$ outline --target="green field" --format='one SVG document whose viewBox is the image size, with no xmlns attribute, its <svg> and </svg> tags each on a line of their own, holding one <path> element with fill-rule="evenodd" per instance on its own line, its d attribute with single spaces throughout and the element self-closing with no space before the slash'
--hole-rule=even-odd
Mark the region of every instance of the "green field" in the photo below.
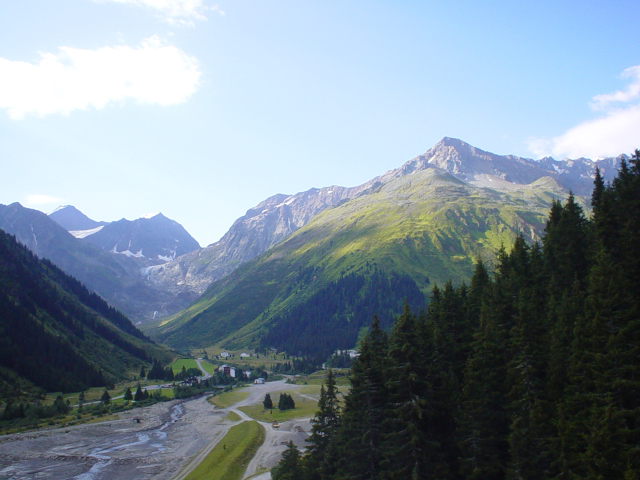
<svg viewBox="0 0 640 480">
<path fill-rule="evenodd" d="M 252 421 L 233 426 L 225 436 L 207 456 L 185 480 L 237 480 L 241 479 L 246 467 L 255 454 L 260 445 L 264 442 L 265 436 L 264 428 L 256 422 Z"/>
<path fill-rule="evenodd" d="M 199 369 L 198 365 L 194 359 L 180 358 L 174 361 L 170 366 L 175 374 L 180 373 L 183 367 L 188 370 L 188 369 L 193 368 Z M 204 363 L 203 366 L 204 368 Z"/>
<path fill-rule="evenodd" d="M 206 360 L 201 360 L 201 364 L 204 369 L 209 375 L 213 375 L 214 372 L 216 368 L 217 367 L 213 365 Z"/>
<path fill-rule="evenodd" d="M 295 377 L 295 383 L 299 385 L 320 385 L 325 383 L 328 370 L 323 370 L 307 375 L 300 375 Z M 336 384 L 339 387 L 349 386 L 349 369 L 333 369 L 334 376 Z"/>
<path fill-rule="evenodd" d="M 178 358 L 170 365 L 174 373 L 175 374 L 180 373 L 183 367 L 187 370 L 191 368 L 199 368 L 197 363 L 195 359 L 187 358 Z M 200 362 L 202 366 L 206 373 L 212 375 L 216 367 L 207 360 L 201 360 Z"/>
<path fill-rule="evenodd" d="M 303 397 L 294 392 L 288 391 L 295 403 L 295 409 L 290 410 L 280 411 L 277 407 L 280 392 L 273 393 L 271 396 L 275 408 L 271 410 L 264 410 L 262 403 L 238 408 L 243 412 L 252 418 L 259 421 L 270 422 L 277 421 L 282 422 L 297 418 L 307 418 L 315 416 L 317 409 L 317 401 Z M 306 387 L 304 388 L 314 389 L 319 392 L 319 389 L 314 387 Z"/>
<path fill-rule="evenodd" d="M 249 395 L 249 391 L 246 389 L 234 389 L 234 390 L 209 398 L 209 402 L 216 406 L 220 408 L 227 408 L 245 399 Z"/>
</svg>

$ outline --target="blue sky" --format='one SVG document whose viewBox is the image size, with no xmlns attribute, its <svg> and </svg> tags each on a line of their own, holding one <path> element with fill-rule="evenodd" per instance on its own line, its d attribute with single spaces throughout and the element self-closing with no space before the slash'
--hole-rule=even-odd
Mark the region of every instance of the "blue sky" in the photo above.
<svg viewBox="0 0 640 480">
<path fill-rule="evenodd" d="M 0 20 L 0 204 L 16 202 L 48 213 L 61 204 L 72 204 L 96 220 L 132 219 L 157 210 L 182 224 L 203 246 L 218 240 L 238 216 L 273 193 L 294 193 L 314 187 L 360 184 L 427 150 L 444 136 L 456 137 L 490 152 L 537 158 L 546 155 L 562 158 L 614 156 L 640 147 L 640 12 L 640 1 L 369 1 L 161 0 L 22 0 L 5 2 Z"/>
</svg>

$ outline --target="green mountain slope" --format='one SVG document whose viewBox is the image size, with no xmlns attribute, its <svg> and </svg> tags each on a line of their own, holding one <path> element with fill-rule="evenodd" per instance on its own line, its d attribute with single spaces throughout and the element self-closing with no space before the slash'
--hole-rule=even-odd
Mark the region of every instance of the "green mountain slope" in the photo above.
<svg viewBox="0 0 640 480">
<path fill-rule="evenodd" d="M 528 186 L 511 185 L 502 190 L 471 186 L 438 169 L 428 168 L 375 185 L 358 197 L 322 212 L 283 242 L 211 286 L 196 304 L 160 325 L 154 332 L 161 340 L 178 347 L 200 347 L 223 342 L 229 348 L 248 345 L 276 346 L 296 354 L 323 354 L 337 348 L 353 347 L 359 327 L 370 324 L 371 311 L 390 316 L 408 296 L 418 304 L 420 300 L 415 292 L 427 293 L 434 283 L 443 283 L 451 278 L 456 284 L 471 277 L 473 259 L 479 255 L 490 262 L 501 245 L 509 246 L 519 232 L 532 241 L 539 237 L 552 200 L 566 194 L 553 179 L 541 179 Z M 343 299 L 344 307 L 325 313 L 325 324 L 318 318 L 316 327 L 309 329 L 310 316 L 304 312 L 321 312 L 326 303 L 318 302 L 318 296 L 330 294 Z M 367 318 L 354 320 L 353 308 L 367 312 Z M 407 287 L 399 290 L 392 287 L 398 280 Z M 363 298 L 371 299 L 367 305 L 359 300 Z M 370 281 L 373 274 L 378 278 L 374 283 Z"/>
<path fill-rule="evenodd" d="M 93 386 L 104 386 L 139 370 L 140 366 L 149 362 L 154 358 L 167 360 L 169 352 L 164 348 L 156 345 L 148 339 L 119 312 L 112 308 L 97 295 L 88 291 L 80 282 L 68 276 L 48 261 L 41 261 L 25 247 L 17 243 L 14 237 L 0 230 L 0 391 L 3 396 L 20 396 L 26 381 L 48 391 L 78 391 Z"/>
</svg>

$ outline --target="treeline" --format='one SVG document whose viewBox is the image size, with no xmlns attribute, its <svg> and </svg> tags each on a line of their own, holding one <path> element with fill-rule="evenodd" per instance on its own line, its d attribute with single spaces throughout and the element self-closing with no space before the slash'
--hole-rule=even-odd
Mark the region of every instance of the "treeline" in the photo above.
<svg viewBox="0 0 640 480">
<path fill-rule="evenodd" d="M 435 288 L 427 310 L 415 315 L 407 305 L 387 335 L 375 319 L 351 368 L 351 390 L 340 406 L 332 374 L 323 388 L 307 454 L 302 457 L 291 443 L 272 478 L 345 479 L 480 479 L 484 480 L 525 479 L 638 479 L 640 475 L 640 213 L 640 152 L 636 151 L 629 164 L 623 161 L 617 178 L 606 186 L 597 171 L 592 199 L 593 217 L 588 220 L 571 195 L 565 203 L 553 202 L 542 244 L 528 246 L 520 236 L 510 252 L 500 251 L 492 277 L 479 261 L 469 286 Z"/>
<path fill-rule="evenodd" d="M 339 279 L 330 283 L 303 303 L 274 318 L 269 331 L 261 340 L 260 348 L 265 350 L 271 347 L 299 357 L 306 357 L 316 364 L 322 364 L 335 350 L 346 350 L 356 344 L 360 330 L 368 326 L 374 313 L 378 313 L 385 318 L 389 318 L 400 309 L 405 300 L 415 309 L 424 304 L 425 298 L 413 279 L 408 275 L 392 273 L 388 274 L 374 266 L 368 265 L 363 271 L 344 275 Z"/>
<path fill-rule="evenodd" d="M 116 309 L 111 306 L 101 297 L 94 292 L 90 292 L 85 285 L 73 277 L 66 274 L 57 266 L 47 259 L 41 259 L 41 262 L 50 270 L 49 275 L 53 280 L 64 288 L 68 292 L 74 295 L 79 301 L 99 314 L 121 330 L 135 337 L 142 339 L 146 339 L 145 335 L 137 328 L 133 324 L 126 316 Z"/>
<path fill-rule="evenodd" d="M 284 363 L 278 362 L 271 365 L 270 370 L 274 373 L 289 375 L 306 374 L 310 374 L 316 371 L 321 367 L 322 363 L 320 359 L 304 358 L 295 358 Z"/>
</svg>

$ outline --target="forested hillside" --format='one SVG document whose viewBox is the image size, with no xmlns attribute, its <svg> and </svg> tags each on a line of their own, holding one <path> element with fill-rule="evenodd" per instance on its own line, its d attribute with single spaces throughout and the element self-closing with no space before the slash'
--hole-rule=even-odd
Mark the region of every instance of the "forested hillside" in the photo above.
<svg viewBox="0 0 640 480">
<path fill-rule="evenodd" d="M 337 350 L 347 350 L 356 345 L 360 331 L 368 326 L 373 315 L 378 314 L 390 320 L 405 302 L 417 309 L 424 304 L 425 298 L 419 287 L 409 275 L 388 274 L 368 264 L 361 272 L 348 274 L 331 283 L 310 297 L 306 303 L 297 305 L 292 309 L 274 317 L 267 334 L 261 339 L 261 347 L 265 350 L 272 347 L 298 355 L 304 355 L 313 360 L 315 365 L 320 365 Z M 310 269 L 306 276 L 313 275 L 315 269 Z M 390 327 L 390 321 L 382 327 Z"/>
<path fill-rule="evenodd" d="M 272 478 L 347 479 L 594 479 L 638 479 L 640 468 L 640 217 L 640 154 L 638 150 L 627 165 L 624 161 L 615 180 L 607 186 L 597 174 L 592 198 L 593 216 L 589 220 L 573 198 L 553 203 L 541 244 L 528 245 L 521 236 L 510 251 L 500 250 L 493 275 L 478 261 L 469 286 L 452 287 L 451 282 L 433 290 L 432 300 L 425 312 L 417 315 L 407 306 L 387 335 L 376 320 L 363 342 L 351 373 L 351 389 L 341 409 L 336 402 L 335 384 L 330 374 L 322 394 L 307 453 L 301 458 L 291 443 Z"/>
<path fill-rule="evenodd" d="M 41 261 L 11 236 L 0 230 L 0 363 L 2 396 L 20 396 L 20 377 L 47 391 L 79 391 L 92 386 L 103 386 L 123 377 L 130 370 L 139 371 L 140 366 L 154 358 L 165 358 L 168 352 L 150 341 L 125 317 L 94 293 L 89 292 L 81 283 L 65 274 L 58 268 L 46 260 Z"/>
</svg>

